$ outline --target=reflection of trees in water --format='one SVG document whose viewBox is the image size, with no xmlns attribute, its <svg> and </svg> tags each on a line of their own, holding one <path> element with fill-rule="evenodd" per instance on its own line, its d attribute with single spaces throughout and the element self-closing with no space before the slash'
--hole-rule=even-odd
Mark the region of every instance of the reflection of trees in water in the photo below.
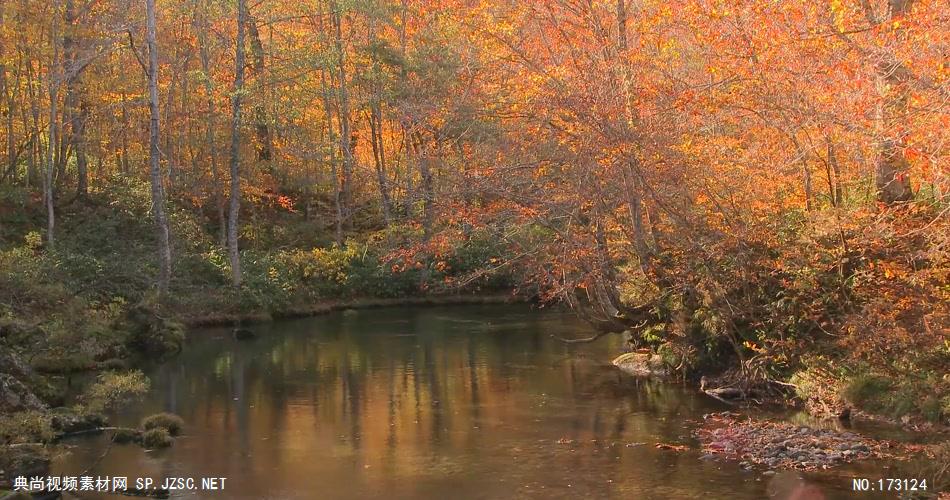
<svg viewBox="0 0 950 500">
<path fill-rule="evenodd" d="M 612 452 L 606 443 L 631 439 L 631 435 L 675 435 L 674 419 L 663 420 L 650 417 L 677 411 L 684 402 L 677 391 L 629 379 L 597 361 L 581 359 L 547 337 L 551 328 L 563 328 L 563 322 L 508 321 L 496 317 L 487 332 L 478 314 L 450 322 L 423 311 L 409 313 L 408 322 L 386 321 L 377 312 L 291 323 L 280 335 L 261 335 L 251 343 L 210 342 L 207 348 L 186 352 L 175 372 L 156 382 L 165 388 L 165 404 L 179 407 L 187 420 L 201 419 L 212 434 L 232 435 L 221 441 L 225 448 L 236 449 L 235 460 L 263 460 L 290 465 L 287 449 L 309 448 L 311 453 L 344 456 L 353 463 L 370 465 L 365 475 L 422 474 L 468 466 L 484 468 L 489 443 L 532 441 L 542 444 L 519 458 L 542 469 L 552 457 L 570 469 L 607 465 Z M 560 437 L 593 443 L 581 454 L 564 454 L 554 442 Z M 252 474 L 253 467 L 233 465 Z M 188 391 L 173 389 L 187 383 Z"/>
<path fill-rule="evenodd" d="M 103 473 L 228 476 L 242 497 L 288 497 L 318 488 L 326 497 L 429 497 L 478 496 L 681 498 L 708 488 L 746 498 L 761 496 L 764 486 L 735 480 L 739 469 L 698 460 L 697 454 L 655 450 L 655 442 L 685 442 L 692 424 L 687 421 L 713 409 L 714 402 L 680 386 L 632 378 L 603 363 L 616 351 L 611 339 L 597 345 L 568 346 L 552 341 L 548 335 L 578 336 L 569 322 L 559 315 L 508 313 L 493 308 L 489 311 L 374 311 L 275 324 L 252 342 L 233 342 L 225 332 L 216 339 L 194 340 L 186 351 L 153 373 L 153 397 L 140 411 L 176 410 L 186 419 L 186 436 L 166 452 L 143 454 L 140 449 L 116 447 L 101 469 Z M 78 471 L 101 452 L 104 441 L 77 454 Z M 139 420 L 132 410 L 125 418 Z"/>
</svg>

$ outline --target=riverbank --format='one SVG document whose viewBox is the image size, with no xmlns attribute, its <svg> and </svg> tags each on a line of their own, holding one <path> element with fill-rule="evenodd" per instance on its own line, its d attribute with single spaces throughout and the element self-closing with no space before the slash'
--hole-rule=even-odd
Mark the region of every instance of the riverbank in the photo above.
<svg viewBox="0 0 950 500">
<path fill-rule="evenodd" d="M 368 309 L 405 306 L 430 306 L 527 303 L 530 299 L 509 293 L 507 294 L 472 295 L 438 295 L 418 297 L 383 298 L 367 298 L 327 302 L 306 306 L 301 305 L 278 311 L 270 312 L 226 313 L 216 312 L 188 313 L 175 318 L 189 328 L 216 326 L 229 326 L 239 324 L 265 323 L 277 320 L 317 316 L 348 309 Z"/>
</svg>

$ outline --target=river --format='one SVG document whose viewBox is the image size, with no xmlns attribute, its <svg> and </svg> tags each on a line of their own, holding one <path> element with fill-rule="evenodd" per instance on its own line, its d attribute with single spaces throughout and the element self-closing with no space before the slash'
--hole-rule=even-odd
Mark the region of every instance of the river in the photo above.
<svg viewBox="0 0 950 500">
<path fill-rule="evenodd" d="M 170 449 L 147 452 L 136 446 L 114 445 L 90 473 L 133 478 L 224 477 L 224 491 L 181 491 L 172 496 L 190 498 L 319 499 L 494 498 L 789 498 L 791 491 L 812 492 L 804 498 L 852 498 L 852 477 L 890 477 L 879 464 L 852 465 L 812 475 L 790 472 L 767 476 L 760 470 L 744 471 L 735 463 L 701 459 L 691 434 L 704 414 L 727 408 L 686 385 L 632 379 L 604 363 L 619 351 L 619 337 L 582 345 L 565 345 L 549 336 L 577 337 L 590 334 L 588 328 L 567 312 L 532 309 L 526 305 L 363 309 L 257 326 L 257 340 L 234 341 L 226 328 L 193 330 L 182 355 L 147 370 L 153 387 L 143 402 L 121 410 L 112 417 L 116 425 L 135 426 L 142 417 L 162 410 L 177 413 L 187 422 L 184 433 Z M 59 475 L 77 475 L 99 459 L 109 440 L 106 435 L 69 440 L 53 467 Z M 687 444 L 688 451 L 657 450 L 655 443 Z"/>
</svg>

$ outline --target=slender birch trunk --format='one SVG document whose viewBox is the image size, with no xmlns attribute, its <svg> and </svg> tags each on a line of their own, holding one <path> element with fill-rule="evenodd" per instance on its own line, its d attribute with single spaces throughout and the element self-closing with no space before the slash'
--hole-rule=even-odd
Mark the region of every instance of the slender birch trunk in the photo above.
<svg viewBox="0 0 950 500">
<path fill-rule="evenodd" d="M 168 221 L 165 209 L 165 200 L 160 161 L 159 139 L 160 135 L 158 88 L 158 60 L 156 34 L 155 0 L 146 0 L 147 20 L 147 30 L 146 34 L 148 50 L 148 83 L 150 111 L 150 127 L 149 174 L 151 187 L 152 211 L 157 239 L 159 266 L 158 289 L 160 293 L 166 293 L 171 277 L 171 258 L 170 241 Z"/>
<path fill-rule="evenodd" d="M 227 240 L 232 274 L 232 284 L 240 287 L 242 276 L 238 239 L 240 200 L 241 191 L 240 184 L 240 128 L 242 95 L 244 88 L 245 45 L 245 21 L 246 9 L 245 0 L 238 0 L 237 13 L 237 28 L 234 89 L 232 99 L 230 158 L 230 195 Z"/>
</svg>

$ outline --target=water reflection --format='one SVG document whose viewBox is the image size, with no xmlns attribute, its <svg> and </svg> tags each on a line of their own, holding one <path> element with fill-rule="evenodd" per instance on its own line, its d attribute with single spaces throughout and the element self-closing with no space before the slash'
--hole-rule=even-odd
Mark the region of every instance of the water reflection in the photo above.
<svg viewBox="0 0 950 500">
<path fill-rule="evenodd" d="M 169 450 L 146 453 L 136 447 L 115 447 L 94 473 L 138 477 L 227 477 L 225 493 L 196 492 L 200 498 L 541 498 L 560 497 L 625 498 L 760 498 L 768 495 L 768 482 L 731 464 L 702 461 L 695 452 L 676 453 L 654 449 L 655 442 L 691 443 L 690 431 L 704 412 L 719 410 L 715 403 L 679 386 L 634 380 L 603 364 L 617 348 L 609 342 L 570 347 L 550 339 L 549 333 L 567 337 L 584 334 L 584 327 L 565 313 L 532 311 L 523 306 L 369 310 L 262 326 L 255 342 L 234 342 L 225 329 L 196 332 L 184 354 L 152 371 L 153 391 L 143 406 L 125 409 L 115 420 L 132 426 L 144 415 L 164 410 L 180 414 L 187 421 L 186 434 Z M 61 474 L 80 472 L 100 454 L 105 439 L 82 441 L 56 465 Z"/>
</svg>

